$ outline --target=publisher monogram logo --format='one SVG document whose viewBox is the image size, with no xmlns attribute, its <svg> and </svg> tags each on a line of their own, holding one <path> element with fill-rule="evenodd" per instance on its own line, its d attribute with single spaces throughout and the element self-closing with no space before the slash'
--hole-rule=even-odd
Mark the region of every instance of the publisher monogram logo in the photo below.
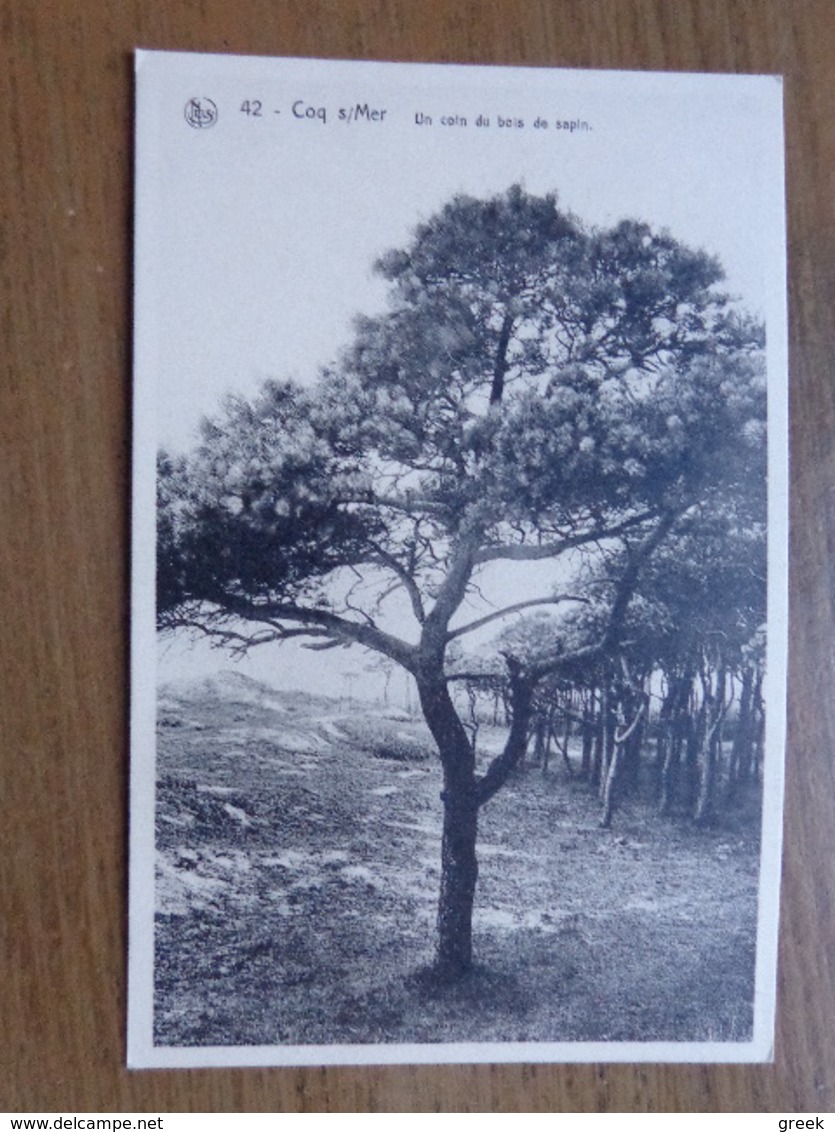
<svg viewBox="0 0 835 1132">
<path fill-rule="evenodd" d="M 218 118 L 218 110 L 216 104 L 209 98 L 193 97 L 186 103 L 184 113 L 186 121 L 190 126 L 196 129 L 205 129 L 215 125 Z"/>
</svg>

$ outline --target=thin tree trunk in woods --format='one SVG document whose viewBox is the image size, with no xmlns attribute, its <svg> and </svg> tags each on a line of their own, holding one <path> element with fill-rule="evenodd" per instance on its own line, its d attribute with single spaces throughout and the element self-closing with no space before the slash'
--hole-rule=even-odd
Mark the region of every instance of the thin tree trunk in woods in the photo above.
<svg viewBox="0 0 835 1132">
<path fill-rule="evenodd" d="M 555 731 L 554 725 L 552 723 L 549 733 L 549 744 L 551 740 L 561 755 L 568 777 L 574 777 L 574 770 L 572 766 L 568 752 L 568 739 L 559 737 Z"/>
<path fill-rule="evenodd" d="M 657 786 L 657 796 L 659 813 L 665 811 L 665 770 L 672 739 L 671 730 L 671 699 L 672 685 L 668 683 L 664 696 L 659 714 L 657 729 L 655 768 L 655 778 Z"/>
<path fill-rule="evenodd" d="M 753 755 L 753 747 L 755 736 L 754 671 L 749 667 L 743 671 L 739 713 L 731 757 L 731 767 L 733 786 L 745 782 L 750 778 Z"/>
<path fill-rule="evenodd" d="M 670 735 L 669 720 L 660 720 L 658 726 L 656 741 L 654 767 L 654 779 L 659 811 L 661 807 L 661 799 L 663 788 L 664 770 L 670 745 Z"/>
<path fill-rule="evenodd" d="M 599 798 L 603 799 L 613 760 L 616 752 L 615 737 L 617 722 L 612 701 L 611 689 L 604 684 L 601 693 L 602 741 L 602 758 L 599 787 Z"/>
<path fill-rule="evenodd" d="M 676 676 L 671 682 L 662 712 L 666 717 L 665 723 L 666 739 L 664 758 L 661 768 L 659 799 L 659 811 L 663 814 L 669 813 L 672 808 L 681 767 L 681 751 L 689 731 L 688 707 L 692 675 Z"/>
<path fill-rule="evenodd" d="M 541 729 L 538 733 L 538 740 L 540 756 L 540 765 L 543 776 L 547 774 L 549 769 L 551 753 L 551 736 L 552 718 L 554 709 L 553 705 L 549 705 L 542 713 L 539 718 L 538 724 Z"/>
<path fill-rule="evenodd" d="M 619 776 L 622 749 L 621 745 L 616 744 L 608 766 L 606 775 L 603 781 L 601 794 L 602 806 L 600 821 L 600 826 L 605 829 L 610 827 L 614 810 L 615 792 Z"/>
<path fill-rule="evenodd" d="M 604 828 L 610 827 L 613 814 L 616 792 L 619 782 L 625 747 L 640 726 L 646 707 L 646 702 L 642 699 L 634 717 L 624 730 L 615 729 L 613 733 L 614 746 L 605 781 L 602 800 L 603 804 L 600 825 Z"/>
<path fill-rule="evenodd" d="M 705 723 L 699 762 L 699 789 L 693 815 L 695 823 L 700 826 L 707 824 L 713 815 L 714 808 L 719 755 L 721 747 L 721 730 L 728 703 L 725 698 L 726 671 L 723 667 L 717 674 L 715 693 L 705 696 Z"/>
<path fill-rule="evenodd" d="M 700 777 L 699 790 L 694 811 L 693 818 L 696 825 L 702 826 L 708 823 L 713 815 L 717 772 L 719 737 L 721 729 L 721 718 L 716 718 L 706 729 L 703 741 L 700 759 Z"/>
<path fill-rule="evenodd" d="M 727 795 L 728 801 L 732 799 L 737 785 L 743 778 L 743 767 L 747 767 L 750 774 L 751 748 L 753 739 L 752 728 L 752 705 L 754 672 L 749 666 L 743 670 L 738 714 L 728 770 Z"/>
<path fill-rule="evenodd" d="M 604 689 L 601 685 L 596 698 L 597 713 L 593 721 L 594 733 L 591 784 L 597 788 L 601 782 L 604 771 L 606 703 Z"/>
<path fill-rule="evenodd" d="M 693 696 L 690 695 L 690 709 L 685 718 L 684 725 L 685 730 L 682 791 L 685 808 L 691 813 L 698 795 L 699 783 L 699 767 L 698 758 L 702 745 L 705 729 L 705 709 L 703 704 L 694 714 Z"/>
<path fill-rule="evenodd" d="M 740 782 L 750 781 L 755 775 L 756 765 L 758 761 L 758 746 L 762 738 L 762 731 L 763 715 L 761 693 L 762 673 L 755 669 L 749 669 L 745 672 L 750 673 L 751 687 L 747 733 L 747 743 L 740 748 L 737 775 Z"/>
<path fill-rule="evenodd" d="M 548 726 L 547 715 L 541 708 L 536 716 L 534 728 L 535 744 L 534 742 L 533 764 L 541 766 L 545 771 L 547 762 L 547 755 L 546 751 Z"/>
<path fill-rule="evenodd" d="M 764 752 L 766 719 L 765 712 L 765 706 L 761 695 L 763 675 L 760 671 L 757 679 L 754 696 L 754 702 L 756 706 L 756 720 L 752 745 L 752 772 L 756 782 L 761 780 Z"/>
<path fill-rule="evenodd" d="M 593 689 L 590 694 L 583 698 L 583 708 L 581 728 L 582 738 L 581 771 L 581 776 L 588 781 L 592 776 L 592 755 L 594 740 L 593 711 Z"/>
<path fill-rule="evenodd" d="M 571 703 L 569 702 L 566 712 L 562 746 L 562 753 L 565 766 L 569 776 L 573 776 L 573 770 L 569 755 L 569 746 L 571 734 Z"/>
<path fill-rule="evenodd" d="M 664 763 L 662 769 L 659 802 L 659 809 L 662 814 L 668 814 L 672 809 L 676 795 L 680 786 L 681 770 L 681 754 L 686 738 L 687 719 L 679 712 L 670 720 L 670 735 Z"/>
<path fill-rule="evenodd" d="M 672 734 L 669 739 L 661 772 L 659 799 L 659 811 L 663 816 L 671 811 L 674 789 L 674 785 L 680 754 L 680 743 Z"/>
<path fill-rule="evenodd" d="M 640 773 L 641 753 L 643 749 L 646 724 L 647 711 L 645 707 L 637 725 L 624 743 L 623 756 L 623 772 L 625 784 L 630 791 L 634 791 L 638 785 Z M 627 715 L 641 709 L 636 707 L 636 701 L 631 698 L 627 711 Z M 642 689 L 637 694 L 637 704 L 644 704 L 644 693 Z"/>
</svg>

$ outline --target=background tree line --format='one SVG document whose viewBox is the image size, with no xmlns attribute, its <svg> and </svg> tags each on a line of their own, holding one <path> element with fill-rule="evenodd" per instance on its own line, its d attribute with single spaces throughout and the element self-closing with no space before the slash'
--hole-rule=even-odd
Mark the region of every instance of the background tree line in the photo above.
<svg viewBox="0 0 835 1132">
<path fill-rule="evenodd" d="M 728 814 L 739 799 L 739 786 L 760 782 L 764 754 L 765 712 L 762 689 L 765 664 L 765 526 L 754 524 L 743 532 L 683 530 L 647 566 L 625 622 L 620 647 L 609 654 L 567 665 L 536 687 L 525 759 L 545 772 L 557 758 L 568 774 L 585 780 L 601 794 L 601 824 L 609 826 L 618 797 L 643 786 L 661 813 L 682 812 L 704 825 L 721 812 Z M 594 638 L 599 610 L 588 609 L 560 621 L 546 614 L 528 616 L 498 638 L 486 665 L 462 656 L 460 677 L 474 734 L 480 723 L 509 719 L 508 683 L 503 671 L 506 654 L 528 658 L 581 647 L 581 642 Z"/>
</svg>

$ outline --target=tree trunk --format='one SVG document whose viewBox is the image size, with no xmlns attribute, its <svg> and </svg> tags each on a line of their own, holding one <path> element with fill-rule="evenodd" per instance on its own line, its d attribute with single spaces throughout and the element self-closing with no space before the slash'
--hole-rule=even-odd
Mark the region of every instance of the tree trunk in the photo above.
<svg viewBox="0 0 835 1132">
<path fill-rule="evenodd" d="M 583 698 L 582 726 L 582 735 L 581 777 L 587 780 L 592 777 L 592 754 L 594 739 L 593 706 L 592 702 L 594 694 L 593 689 Z"/>
<path fill-rule="evenodd" d="M 443 673 L 442 652 L 427 650 L 417 680 L 424 716 L 438 748 L 443 769 L 444 787 L 441 796 L 444 806 L 441 883 L 438 910 L 438 940 L 435 973 L 439 981 L 454 981 L 472 966 L 472 913 L 478 870 L 476 851 L 478 811 L 504 784 L 523 756 L 529 733 L 532 709 L 533 685 L 523 674 L 520 665 L 508 659 L 512 708 L 512 722 L 504 750 L 494 758 L 481 776 L 476 776 L 474 751 L 462 721 L 456 711 Z"/>
<path fill-rule="evenodd" d="M 437 920 L 438 932 L 436 960 L 436 974 L 441 981 L 452 981 L 467 971 L 472 964 L 472 911 L 478 871 L 476 852 L 478 816 L 474 752 L 462 722 L 455 709 L 445 681 L 441 679 L 419 679 L 418 688 L 425 718 L 438 748 L 443 769 L 444 788 L 441 796 L 444 806 L 441 858 L 441 878 Z"/>
<path fill-rule="evenodd" d="M 753 777 L 755 781 L 761 781 L 763 765 L 765 740 L 765 706 L 762 700 L 761 693 L 762 675 L 760 674 L 757 682 L 755 695 L 756 713 L 756 721 L 754 731 L 754 739 L 752 745 L 752 765 Z"/>
<path fill-rule="evenodd" d="M 592 785 L 596 787 L 600 784 L 604 771 L 604 761 L 606 706 L 605 685 L 601 685 L 593 710 L 596 705 L 597 711 L 595 716 L 593 713 L 593 734 L 591 780 Z"/>
<path fill-rule="evenodd" d="M 612 731 L 612 752 L 609 762 L 601 796 L 603 805 L 600 823 L 603 828 L 609 828 L 611 824 L 617 792 L 619 788 L 625 753 L 631 740 L 639 729 L 646 710 L 646 701 L 628 692 L 623 697 L 635 712 L 631 721 L 626 720 L 622 703 L 619 712 L 623 726 L 621 730 L 616 725 Z"/>
<path fill-rule="evenodd" d="M 603 782 L 601 795 L 602 801 L 602 809 L 600 824 L 602 828 L 610 828 L 613 815 L 616 792 L 619 781 L 622 752 L 623 748 L 622 744 L 615 744 Z"/>
<path fill-rule="evenodd" d="M 668 683 L 663 699 L 658 718 L 655 759 L 655 777 L 657 796 L 657 801 L 659 812 L 664 813 L 666 808 L 669 804 L 669 775 L 665 773 L 667 769 L 667 762 L 672 744 L 670 713 L 672 705 L 670 684 Z"/>
<path fill-rule="evenodd" d="M 671 736 L 666 747 L 664 759 L 661 770 L 658 809 L 662 815 L 668 814 L 672 807 L 675 777 L 678 769 L 681 743 L 679 738 Z"/>
<path fill-rule="evenodd" d="M 722 667 L 715 677 L 715 691 L 706 691 L 704 708 L 705 722 L 699 761 L 699 787 L 694 812 L 694 822 L 700 826 L 706 825 L 712 818 L 714 806 L 718 765 L 721 747 L 721 730 L 727 704 L 725 698 L 726 672 Z"/>
<path fill-rule="evenodd" d="M 659 747 L 660 776 L 659 801 L 659 812 L 664 815 L 671 811 L 676 796 L 681 767 L 681 752 L 689 730 L 689 720 L 688 709 L 692 679 L 692 674 L 671 677 L 669 686 L 661 712 L 661 733 L 663 737 L 663 761 L 661 761 L 661 747 Z"/>
<path fill-rule="evenodd" d="M 617 728 L 613 690 L 608 684 L 604 684 L 601 691 L 601 713 L 602 717 L 603 745 L 600 782 L 599 783 L 599 797 L 603 800 L 606 791 L 612 765 L 616 752 L 615 736 Z"/>
<path fill-rule="evenodd" d="M 738 714 L 730 758 L 726 794 L 728 801 L 732 800 L 738 783 L 750 774 L 752 737 L 751 718 L 754 673 L 751 667 L 745 667 L 743 671 Z"/>
<path fill-rule="evenodd" d="M 547 774 L 549 768 L 551 751 L 552 736 L 551 717 L 553 712 L 549 712 L 545 725 L 541 767 L 543 775 Z"/>
<path fill-rule="evenodd" d="M 761 684 L 762 680 L 762 674 L 754 668 L 746 670 L 750 673 L 751 687 L 748 708 L 746 743 L 740 749 L 737 767 L 737 774 L 739 782 L 748 782 L 753 778 L 757 760 L 757 745 L 759 740 L 762 715 Z"/>
<path fill-rule="evenodd" d="M 700 773 L 699 790 L 693 816 L 695 824 L 701 826 L 708 824 L 713 815 L 721 720 L 716 718 L 707 729 L 704 736 L 700 760 Z"/>
<path fill-rule="evenodd" d="M 638 723 L 624 744 L 623 759 L 623 772 L 624 786 L 629 793 L 633 793 L 638 789 L 641 770 L 641 757 L 644 746 L 646 727 L 647 710 L 644 705 L 643 713 Z M 644 694 L 642 690 L 629 695 L 625 703 L 628 718 L 634 715 L 644 701 Z"/>
<path fill-rule="evenodd" d="M 569 745 L 571 737 L 571 713 L 573 705 L 569 699 L 566 708 L 565 722 L 563 734 L 562 751 L 563 761 L 570 778 L 574 774 L 569 754 Z"/>
<path fill-rule="evenodd" d="M 683 791 L 683 802 L 686 809 L 692 812 L 698 797 L 700 775 L 698 755 L 701 749 L 705 732 L 705 711 L 703 705 L 694 712 L 692 701 L 690 709 L 682 724 L 684 730 Z"/>
<path fill-rule="evenodd" d="M 437 974 L 442 981 L 452 981 L 464 974 L 472 965 L 472 914 L 478 871 L 476 851 L 478 808 L 472 800 L 454 798 L 446 789 L 444 795 L 444 810 L 441 883 L 437 917 L 438 933 L 436 964 Z"/>
</svg>

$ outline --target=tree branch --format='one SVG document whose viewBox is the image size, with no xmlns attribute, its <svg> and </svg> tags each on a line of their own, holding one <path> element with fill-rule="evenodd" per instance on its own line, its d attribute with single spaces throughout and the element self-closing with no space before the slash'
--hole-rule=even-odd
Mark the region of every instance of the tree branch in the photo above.
<svg viewBox="0 0 835 1132">
<path fill-rule="evenodd" d="M 597 528 L 552 542 L 535 545 L 521 543 L 509 545 L 505 544 L 496 544 L 484 547 L 475 554 L 475 565 L 497 560 L 534 561 L 556 557 L 568 550 L 593 542 L 599 541 L 618 536 L 656 516 L 656 511 L 645 511 L 613 526 Z"/>
<path fill-rule="evenodd" d="M 643 697 L 637 711 L 632 721 L 628 726 L 626 730 L 622 732 L 616 729 L 615 734 L 615 745 L 624 745 L 634 732 L 644 714 L 646 707 L 646 699 Z"/>
<path fill-rule="evenodd" d="M 514 767 L 518 764 L 527 746 L 533 690 L 533 682 L 522 673 L 521 665 L 512 658 L 507 658 L 507 662 L 510 682 L 512 719 L 510 730 L 503 751 L 492 760 L 484 774 L 476 782 L 476 799 L 479 806 L 483 805 L 493 797 L 506 781 Z"/>
<path fill-rule="evenodd" d="M 449 509 L 445 504 L 429 499 L 420 498 L 410 493 L 407 488 L 402 498 L 395 496 L 374 495 L 373 498 L 359 497 L 350 501 L 358 504 L 383 507 L 406 514 L 414 518 L 420 513 L 430 516 L 438 516 L 446 520 L 449 514 Z"/>
<path fill-rule="evenodd" d="M 458 671 L 445 676 L 447 683 L 469 681 L 473 682 L 480 681 L 503 681 L 505 678 L 501 672 L 472 672 Z"/>
<path fill-rule="evenodd" d="M 214 599 L 211 603 L 217 606 L 219 615 L 247 621 L 266 622 L 276 631 L 276 641 L 292 636 L 327 636 L 350 643 L 357 643 L 387 656 L 411 672 L 417 669 L 417 648 L 373 625 L 359 624 L 325 609 L 307 608 L 290 603 L 255 603 L 235 595 L 225 594 Z M 300 623 L 304 628 L 290 629 L 281 625 L 281 621 Z M 231 631 L 219 628 L 213 631 L 218 635 Z"/>
<path fill-rule="evenodd" d="M 179 615 L 170 617 L 166 629 L 180 628 L 199 633 L 209 638 L 215 647 L 229 647 L 233 654 L 244 654 L 250 649 L 264 644 L 275 643 L 298 637 L 330 637 L 329 632 L 322 628 L 309 627 L 291 629 L 277 624 L 268 630 L 247 634 L 236 631 L 224 626 L 186 615 Z M 313 644 L 306 647 L 315 648 L 324 648 L 331 647 L 339 642 L 330 641 L 326 644 Z"/>
<path fill-rule="evenodd" d="M 393 571 L 404 586 L 409 597 L 413 612 L 419 624 L 423 624 L 426 617 L 421 593 L 413 577 L 395 557 L 381 547 L 375 541 L 371 545 L 380 558 L 381 563 Z"/>
<path fill-rule="evenodd" d="M 447 640 L 450 641 L 480 628 L 485 625 L 530 607 L 550 604 L 555 605 L 567 601 L 574 601 L 588 604 L 588 599 L 573 595 L 556 595 L 551 597 L 547 597 L 523 601 L 494 612 L 474 621 L 450 631 L 447 635 Z"/>
<path fill-rule="evenodd" d="M 447 643 L 447 629 L 449 622 L 463 599 L 473 570 L 476 550 L 480 533 L 477 529 L 461 536 L 453 553 L 451 563 L 446 575 L 439 588 L 434 605 L 426 617 L 424 622 L 423 643 L 433 649 L 441 649 Z"/>
<path fill-rule="evenodd" d="M 584 660 L 596 659 L 611 649 L 619 632 L 639 579 L 640 571 L 644 563 L 664 540 L 687 507 L 683 506 L 668 511 L 635 551 L 631 551 L 629 564 L 618 582 L 606 627 L 598 641 L 533 667 L 528 671 L 534 683 L 565 666 Z"/>
<path fill-rule="evenodd" d="M 514 321 L 514 317 L 508 309 L 504 316 L 500 332 L 495 362 L 489 403 L 492 406 L 501 402 L 504 389 L 504 380 L 508 367 L 507 353 Z"/>
</svg>

